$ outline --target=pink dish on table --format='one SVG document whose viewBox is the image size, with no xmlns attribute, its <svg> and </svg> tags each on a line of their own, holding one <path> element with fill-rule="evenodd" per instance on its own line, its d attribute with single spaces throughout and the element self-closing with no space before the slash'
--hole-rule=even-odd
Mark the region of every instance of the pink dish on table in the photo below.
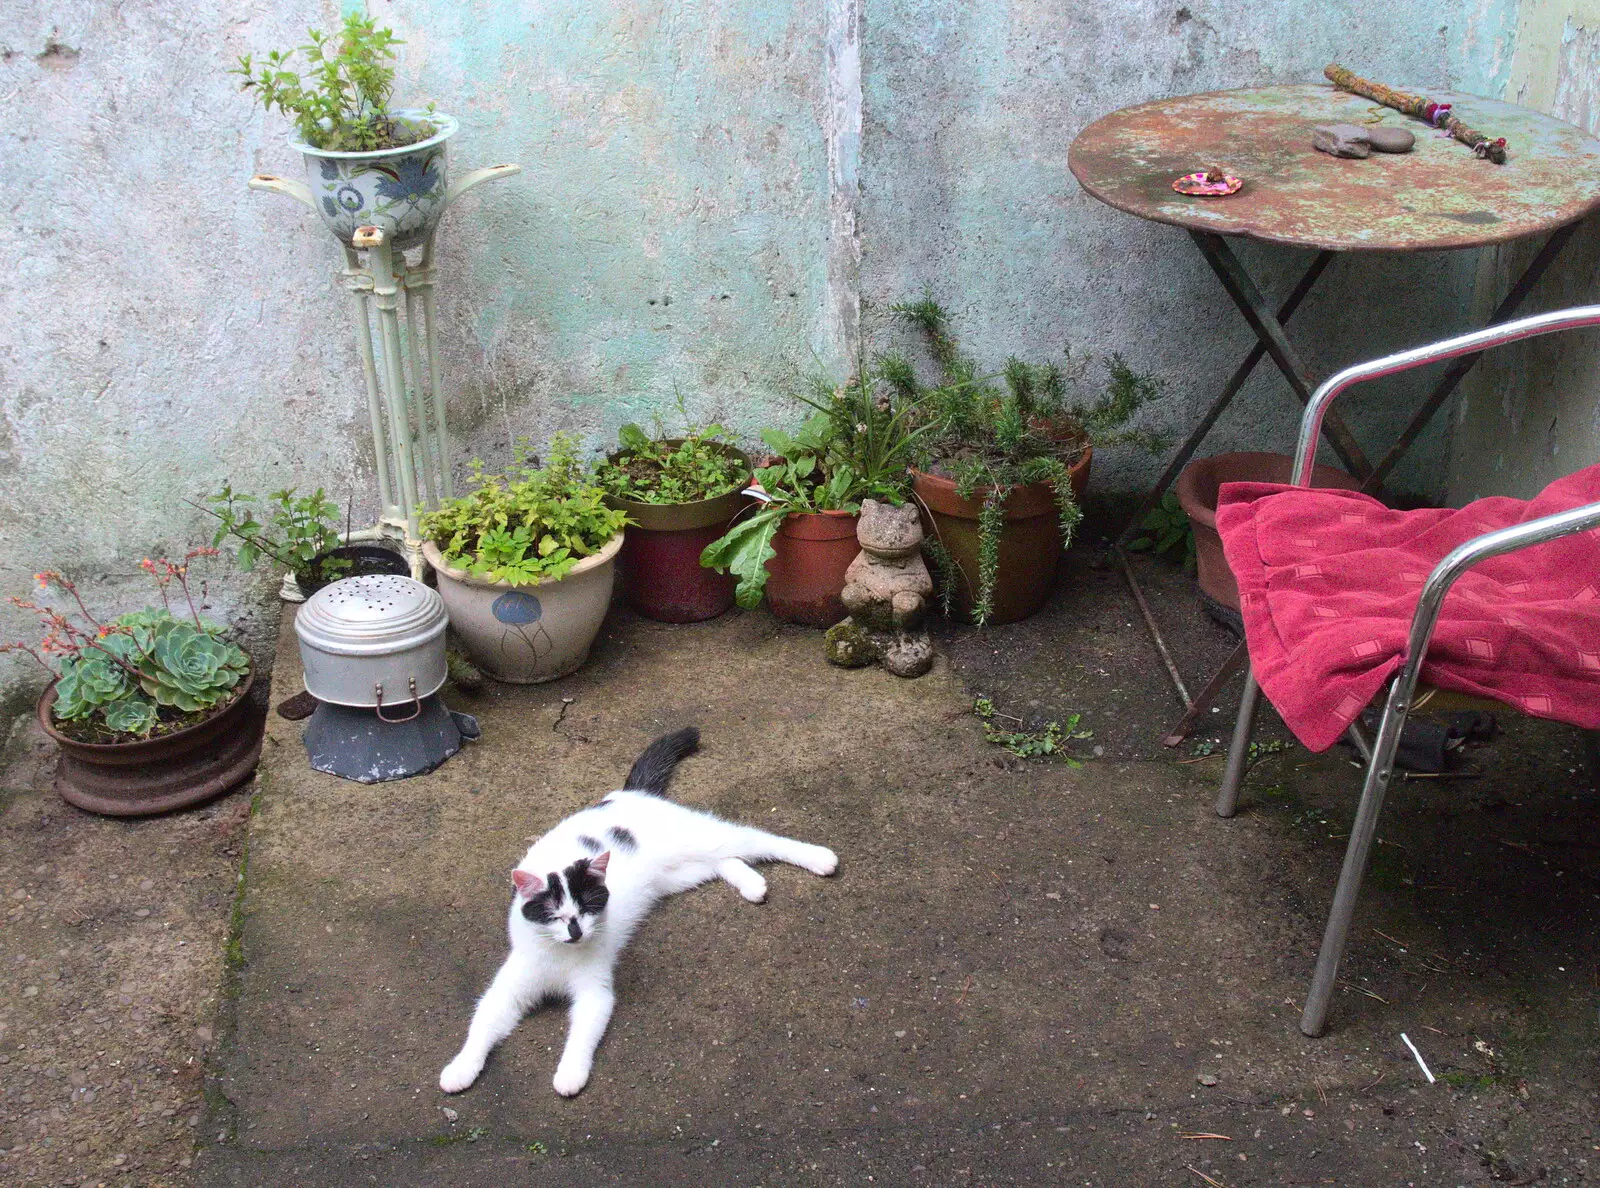
<svg viewBox="0 0 1600 1188">
<path fill-rule="evenodd" d="M 1229 175 L 1223 175 L 1217 180 L 1215 176 L 1216 171 L 1199 171 L 1181 176 L 1172 183 L 1172 188 L 1177 192 L 1185 195 L 1215 197 L 1232 195 L 1242 187 L 1242 179 Z"/>
</svg>

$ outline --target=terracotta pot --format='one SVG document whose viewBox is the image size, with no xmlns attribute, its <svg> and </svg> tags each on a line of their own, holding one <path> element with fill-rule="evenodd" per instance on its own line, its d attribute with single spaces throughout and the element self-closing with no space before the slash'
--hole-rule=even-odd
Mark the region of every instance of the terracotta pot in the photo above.
<svg viewBox="0 0 1600 1188">
<path fill-rule="evenodd" d="M 1289 482 L 1292 460 L 1288 455 L 1260 452 L 1236 452 L 1195 460 L 1181 472 L 1175 487 L 1178 500 L 1193 526 L 1196 546 L 1198 583 L 1203 592 L 1226 608 L 1237 612 L 1239 605 L 1237 583 L 1226 562 L 1216 524 L 1215 512 L 1221 484 L 1232 482 Z M 1312 486 L 1358 490 L 1361 483 L 1340 469 L 1320 465 L 1313 468 Z"/>
<path fill-rule="evenodd" d="M 781 621 L 819 628 L 829 627 L 847 617 L 841 596 L 845 583 L 845 572 L 860 551 L 856 536 L 858 515 L 837 510 L 817 513 L 792 513 L 784 517 L 773 539 L 775 554 L 768 562 L 765 596 L 770 612 Z"/>
<path fill-rule="evenodd" d="M 610 604 L 616 559 L 625 535 L 619 531 L 598 553 L 583 559 L 561 579 L 522 586 L 479 578 L 445 565 L 436 544 L 424 541 L 422 553 L 434 571 L 452 627 L 477 665 L 497 680 L 519 684 L 541 683 L 569 674 L 584 663 Z"/>
<path fill-rule="evenodd" d="M 61 749 L 54 785 L 55 791 L 67 802 L 93 813 L 115 816 L 142 816 L 188 807 L 215 798 L 243 782 L 255 768 L 262 746 L 266 714 L 250 701 L 253 671 L 246 679 L 232 702 L 207 720 L 158 738 L 106 744 L 88 744 L 67 737 L 55 727 L 51 716 L 56 697 L 54 682 L 39 699 L 36 712 L 40 725 Z"/>
<path fill-rule="evenodd" d="M 1051 483 L 1035 483 L 1016 488 L 1006 500 L 990 623 L 1008 623 L 1026 618 L 1039 611 L 1051 593 L 1062 548 L 1059 519 Z M 954 561 L 958 572 L 954 603 L 960 617 L 971 620 L 979 583 L 979 518 L 985 493 L 979 489 L 970 500 L 959 497 L 953 479 L 913 470 L 913 491 L 922 508 L 924 527 L 929 538 L 938 540 Z M 1092 447 L 1087 447 L 1068 473 L 1074 497 L 1081 500 L 1092 465 Z"/>
<path fill-rule="evenodd" d="M 671 505 L 651 504 L 611 495 L 604 497 L 608 506 L 626 512 L 631 520 L 619 560 L 623 595 L 629 606 L 644 617 L 665 622 L 697 622 L 722 614 L 733 605 L 737 580 L 730 574 L 721 574 L 700 565 L 699 557 L 705 547 L 722 536 L 747 501 L 741 492 L 748 483 L 750 468 L 748 456 L 731 447 L 708 443 L 739 459 L 745 466 L 745 479 L 737 489 L 710 499 Z M 668 445 L 679 446 L 683 439 L 667 439 Z M 611 454 L 613 463 L 620 454 Z"/>
</svg>

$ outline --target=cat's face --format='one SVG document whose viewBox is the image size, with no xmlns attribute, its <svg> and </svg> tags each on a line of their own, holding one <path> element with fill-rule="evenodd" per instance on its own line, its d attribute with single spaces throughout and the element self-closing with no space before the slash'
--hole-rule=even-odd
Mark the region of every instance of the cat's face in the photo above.
<svg viewBox="0 0 1600 1188">
<path fill-rule="evenodd" d="M 561 871 L 540 875 L 518 869 L 512 875 L 521 906 L 521 915 L 542 938 L 558 943 L 580 944 L 588 938 L 601 918 L 609 898 L 605 876 L 611 853 L 607 851 L 593 858 L 581 858 Z"/>
</svg>

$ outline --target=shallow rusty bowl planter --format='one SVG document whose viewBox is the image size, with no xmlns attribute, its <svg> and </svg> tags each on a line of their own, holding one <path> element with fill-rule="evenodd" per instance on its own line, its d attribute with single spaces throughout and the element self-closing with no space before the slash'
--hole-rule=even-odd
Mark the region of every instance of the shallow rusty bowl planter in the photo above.
<svg viewBox="0 0 1600 1188">
<path fill-rule="evenodd" d="M 1176 495 L 1193 528 L 1196 548 L 1197 578 L 1201 591 L 1227 610 L 1239 611 L 1238 584 L 1226 561 L 1216 523 L 1215 513 L 1221 484 L 1233 482 L 1289 483 L 1292 461 L 1288 455 L 1264 452 L 1236 452 L 1194 460 L 1182 471 L 1175 485 Z M 1312 486 L 1359 491 L 1360 483 L 1347 473 L 1334 467 L 1318 465 L 1313 468 Z"/>
<path fill-rule="evenodd" d="M 842 511 L 786 514 L 773 538 L 774 555 L 767 563 L 766 602 L 771 613 L 781 621 L 826 629 L 847 616 L 842 600 L 846 570 L 861 550 L 856 537 L 858 514 Z"/>
<path fill-rule="evenodd" d="M 744 478 L 735 489 L 713 498 L 678 504 L 653 504 L 607 494 L 604 500 L 609 507 L 626 512 L 630 520 L 619 559 L 622 593 L 629 606 L 642 616 L 658 621 L 680 623 L 703 621 L 726 612 L 734 603 L 736 580 L 732 574 L 721 574 L 699 564 L 704 548 L 722 536 L 747 501 L 743 493 L 751 475 L 750 460 L 741 450 L 718 443 L 705 443 L 737 459 L 744 465 Z M 668 446 L 682 445 L 682 439 L 663 439 Z M 620 451 L 609 456 L 613 464 L 623 455 Z"/>
<path fill-rule="evenodd" d="M 51 719 L 57 693 L 53 682 L 39 699 L 36 712 L 39 724 L 61 750 L 53 788 L 65 801 L 87 811 L 109 816 L 142 816 L 189 807 L 213 799 L 242 783 L 256 767 L 262 746 L 266 713 L 251 702 L 252 670 L 229 705 L 202 722 L 158 738 L 106 744 L 82 743 L 60 733 Z"/>
<path fill-rule="evenodd" d="M 1006 500 L 992 610 L 988 621 L 994 625 L 1028 618 L 1045 604 L 1053 586 L 1063 545 L 1052 483 L 1042 482 L 1017 487 Z M 925 532 L 942 544 L 957 568 L 953 607 L 960 618 L 971 620 L 979 583 L 979 522 L 984 492 L 976 491 L 973 498 L 960 498 L 954 480 L 926 472 L 913 471 L 913 492 L 922 508 Z M 1074 498 L 1080 500 L 1089 478 L 1093 451 L 1088 445 L 1068 472 Z"/>
</svg>

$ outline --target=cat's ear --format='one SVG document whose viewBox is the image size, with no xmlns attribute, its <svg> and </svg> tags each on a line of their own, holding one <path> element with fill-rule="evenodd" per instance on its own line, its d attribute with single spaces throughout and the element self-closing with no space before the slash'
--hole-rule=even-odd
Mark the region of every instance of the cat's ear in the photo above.
<svg viewBox="0 0 1600 1188">
<path fill-rule="evenodd" d="M 545 883 L 540 876 L 517 868 L 512 873 L 512 879 L 517 891 L 527 898 L 544 891 Z"/>
<path fill-rule="evenodd" d="M 612 853 L 608 850 L 595 857 L 589 859 L 588 871 L 603 881 Z"/>
</svg>

